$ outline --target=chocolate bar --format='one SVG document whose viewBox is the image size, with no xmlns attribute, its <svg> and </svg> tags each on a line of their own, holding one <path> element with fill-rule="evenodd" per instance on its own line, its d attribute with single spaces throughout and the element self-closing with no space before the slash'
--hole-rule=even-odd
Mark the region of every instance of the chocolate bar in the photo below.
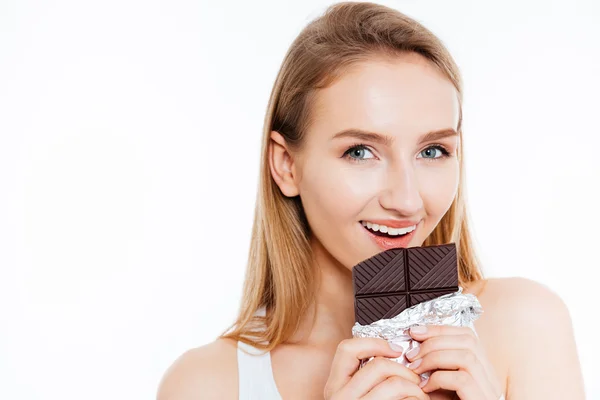
<svg viewBox="0 0 600 400">
<path fill-rule="evenodd" d="M 383 319 L 391 318 L 399 314 L 407 308 L 443 295 L 458 291 L 458 274 L 456 246 L 454 242 L 449 244 L 419 247 L 389 249 L 379 253 L 355 265 L 352 270 L 355 301 L 355 319 L 359 324 L 364 325 Z"/>
</svg>

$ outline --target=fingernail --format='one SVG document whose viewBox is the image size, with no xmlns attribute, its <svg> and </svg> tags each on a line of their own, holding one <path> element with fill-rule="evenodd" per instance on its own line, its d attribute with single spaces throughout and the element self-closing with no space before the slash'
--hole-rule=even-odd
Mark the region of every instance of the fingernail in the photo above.
<svg viewBox="0 0 600 400">
<path fill-rule="evenodd" d="M 414 334 L 423 334 L 427 332 L 427 327 L 425 326 L 414 326 L 410 328 L 410 332 Z"/>
<path fill-rule="evenodd" d="M 429 378 L 427 378 L 424 380 L 420 383 L 419 382 L 419 387 L 422 388 L 428 383 Z"/>
<path fill-rule="evenodd" d="M 395 343 L 393 342 L 388 342 L 391 349 L 397 352 L 403 352 L 404 350 L 403 346 Z"/>
<path fill-rule="evenodd" d="M 418 353 L 420 349 L 419 347 L 416 347 L 410 350 L 405 354 L 407 358 L 411 358 L 415 357 Z"/>
<path fill-rule="evenodd" d="M 415 369 L 421 364 L 422 360 L 423 359 L 418 359 L 407 366 L 409 367 L 407 368 L 411 369 Z"/>
</svg>

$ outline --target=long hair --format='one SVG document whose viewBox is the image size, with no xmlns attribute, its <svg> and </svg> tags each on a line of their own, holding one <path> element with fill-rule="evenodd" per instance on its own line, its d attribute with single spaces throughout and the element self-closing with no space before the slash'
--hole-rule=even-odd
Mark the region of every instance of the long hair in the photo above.
<svg viewBox="0 0 600 400">
<path fill-rule="evenodd" d="M 375 57 L 392 57 L 413 51 L 426 58 L 448 78 L 457 90 L 460 106 L 458 129 L 460 144 L 458 151 L 460 178 L 457 193 L 449 209 L 425 241 L 424 246 L 455 242 L 457 247 L 460 286 L 482 279 L 469 230 L 465 201 L 462 125 L 462 85 L 459 70 L 452 57 L 441 41 L 431 32 L 416 21 L 394 9 L 370 2 L 340 2 L 328 7 L 324 13 L 309 23 L 294 40 L 284 58 L 269 99 L 262 137 L 260 173 L 249 254 L 241 304 L 236 321 L 219 336 L 243 342 L 264 350 L 270 350 L 291 337 L 298 327 L 302 317 L 313 303 L 318 288 L 318 277 L 313 267 L 309 228 L 299 196 L 291 198 L 284 196 L 271 176 L 268 160 L 270 133 L 273 129 L 282 135 L 291 151 L 301 150 L 311 118 L 311 111 L 317 90 L 328 87 L 355 63 Z M 268 311 L 264 316 L 256 312 L 263 307 Z"/>
</svg>

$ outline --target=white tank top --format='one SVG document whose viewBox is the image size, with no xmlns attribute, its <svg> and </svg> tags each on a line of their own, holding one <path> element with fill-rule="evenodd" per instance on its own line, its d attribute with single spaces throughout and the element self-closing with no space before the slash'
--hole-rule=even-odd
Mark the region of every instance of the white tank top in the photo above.
<svg viewBox="0 0 600 400">
<path fill-rule="evenodd" d="M 265 352 L 245 343 L 238 341 L 237 346 L 238 375 L 239 379 L 239 400 L 281 400 L 282 398 L 278 391 L 273 375 L 270 352 Z M 265 315 L 265 310 L 262 308 L 256 312 L 256 315 Z"/>
<path fill-rule="evenodd" d="M 276 386 L 272 370 L 270 352 L 261 354 L 261 350 L 247 344 L 238 341 L 237 357 L 238 361 L 239 391 L 239 400 L 281 400 L 282 398 Z"/>
</svg>

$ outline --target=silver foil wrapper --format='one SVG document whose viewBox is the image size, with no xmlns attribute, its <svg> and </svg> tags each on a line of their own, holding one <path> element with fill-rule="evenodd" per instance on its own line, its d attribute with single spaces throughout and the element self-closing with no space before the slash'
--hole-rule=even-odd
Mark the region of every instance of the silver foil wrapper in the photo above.
<svg viewBox="0 0 600 400">
<path fill-rule="evenodd" d="M 400 357 L 391 359 L 406 366 L 410 363 L 405 356 L 406 352 L 419 346 L 419 342 L 410 337 L 409 330 L 412 326 L 423 325 L 445 325 L 470 327 L 476 333 L 473 322 L 484 312 L 475 294 L 463 294 L 460 286 L 458 291 L 421 303 L 406 309 L 398 315 L 390 319 L 382 319 L 366 325 L 355 324 L 352 329 L 353 337 L 381 338 L 394 343 L 402 347 L 403 351 Z M 425 372 L 420 375 L 423 380 L 429 378 L 431 372 Z M 373 358 L 361 360 L 359 368 L 361 368 Z"/>
</svg>

